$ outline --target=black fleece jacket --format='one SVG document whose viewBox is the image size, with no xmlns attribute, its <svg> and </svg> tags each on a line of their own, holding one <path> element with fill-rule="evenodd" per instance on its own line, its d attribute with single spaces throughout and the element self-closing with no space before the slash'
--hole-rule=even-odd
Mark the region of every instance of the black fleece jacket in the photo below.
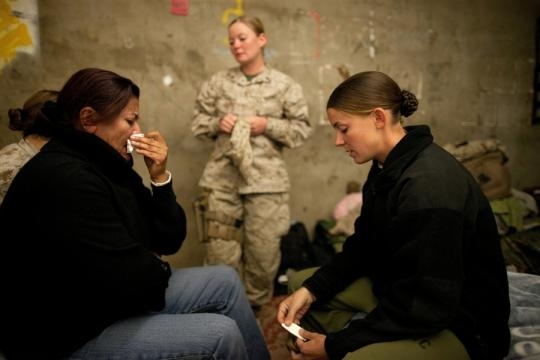
<svg viewBox="0 0 540 360">
<path fill-rule="evenodd" d="M 101 332 L 105 327 L 125 317 L 163 308 L 165 301 L 165 292 L 171 272 L 169 264 L 155 255 L 169 255 L 178 251 L 186 235 L 186 218 L 182 207 L 177 203 L 171 184 L 149 189 L 144 186 L 142 179 L 132 168 L 132 162 L 127 161 L 113 148 L 96 136 L 78 131 L 66 130 L 56 136 L 33 158 L 20 171 L 14 180 L 0 208 L 0 227 L 3 231 L 0 247 L 0 284 L 2 291 L 0 298 L 0 347 L 9 359 L 54 359 L 68 355 Z"/>
<path fill-rule="evenodd" d="M 489 203 L 475 181 L 457 160 L 435 143 L 427 126 L 406 127 L 407 134 L 390 153 L 383 167 L 373 164 L 363 188 L 363 203 L 361 214 L 355 223 L 355 233 L 346 240 L 342 251 L 304 283 L 320 302 L 326 301 L 358 277 L 369 276 L 379 305 L 363 319 L 352 321 L 349 326 L 335 333 L 327 334 L 325 348 L 331 359 L 340 359 L 346 354 L 369 344 L 411 338 L 420 338 L 447 329 L 453 331 L 463 343 L 472 359 L 502 359 L 508 352 L 510 338 L 508 325 L 509 309 L 508 281 L 495 221 Z"/>
</svg>

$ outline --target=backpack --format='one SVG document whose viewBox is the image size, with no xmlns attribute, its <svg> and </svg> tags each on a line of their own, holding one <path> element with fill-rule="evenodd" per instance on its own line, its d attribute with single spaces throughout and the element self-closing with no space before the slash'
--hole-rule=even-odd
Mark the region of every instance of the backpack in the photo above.
<svg viewBox="0 0 540 360">
<path fill-rule="evenodd" d="M 288 233 L 282 236 L 280 241 L 281 259 L 277 274 L 274 280 L 274 296 L 285 295 L 288 293 L 287 285 L 289 273 L 315 266 L 311 257 L 311 244 L 308 233 L 305 226 L 302 222 L 293 222 L 290 227 Z"/>
<path fill-rule="evenodd" d="M 308 233 L 305 226 L 302 222 L 293 222 L 290 227 L 288 233 L 282 236 L 280 246 L 281 253 L 280 272 L 289 269 L 301 270 L 315 265 L 311 258 L 311 249 L 310 251 L 311 244 Z"/>
<path fill-rule="evenodd" d="M 494 200 L 509 197 L 511 193 L 510 173 L 506 165 L 508 159 L 504 151 L 504 148 L 497 139 L 488 139 L 462 142 L 454 145 L 450 144 L 445 145 L 444 148 L 457 158 L 471 174 L 475 178 L 483 192 L 489 200 Z"/>
</svg>

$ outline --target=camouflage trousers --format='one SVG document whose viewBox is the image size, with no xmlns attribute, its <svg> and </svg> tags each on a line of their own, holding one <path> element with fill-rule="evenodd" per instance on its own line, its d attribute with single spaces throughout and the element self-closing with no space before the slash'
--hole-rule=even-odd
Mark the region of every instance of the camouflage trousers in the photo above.
<svg viewBox="0 0 540 360">
<path fill-rule="evenodd" d="M 241 237 L 234 232 L 230 233 L 226 231 L 222 232 L 210 231 L 207 237 L 205 264 L 226 264 L 235 268 L 243 281 L 249 301 L 254 306 L 260 306 L 270 301 L 273 295 L 274 287 L 274 281 L 281 260 L 280 245 L 281 237 L 287 233 L 290 225 L 289 194 L 285 193 L 241 194 L 216 190 L 209 190 L 207 202 L 208 213 L 214 214 L 216 219 L 235 219 L 234 223 L 239 225 Z M 220 226 L 211 220 L 215 226 Z"/>
</svg>

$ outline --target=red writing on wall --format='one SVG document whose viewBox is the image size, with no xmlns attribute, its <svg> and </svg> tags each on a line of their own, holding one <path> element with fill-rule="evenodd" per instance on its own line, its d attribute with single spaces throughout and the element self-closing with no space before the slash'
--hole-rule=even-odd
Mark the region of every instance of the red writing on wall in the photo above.
<svg viewBox="0 0 540 360">
<path fill-rule="evenodd" d="M 309 16 L 312 17 L 315 22 L 316 26 L 315 31 L 315 37 L 316 47 L 314 55 L 315 58 L 320 58 L 321 51 L 320 44 L 320 25 L 321 17 L 319 12 L 310 10 L 309 12 Z"/>
<path fill-rule="evenodd" d="M 186 16 L 188 15 L 189 1 L 190 0 L 170 0 L 170 11 L 172 15 Z"/>
</svg>

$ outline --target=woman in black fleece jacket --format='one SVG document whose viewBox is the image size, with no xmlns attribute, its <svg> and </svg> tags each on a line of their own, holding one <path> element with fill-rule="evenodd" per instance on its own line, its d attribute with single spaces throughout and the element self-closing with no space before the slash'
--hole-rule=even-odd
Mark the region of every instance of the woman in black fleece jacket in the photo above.
<svg viewBox="0 0 540 360">
<path fill-rule="evenodd" d="M 233 268 L 222 266 L 174 269 L 160 256 L 174 254 L 179 250 L 186 236 L 186 216 L 173 191 L 171 174 L 167 169 L 168 148 L 164 138 L 158 131 L 146 131 L 142 137 L 132 137 L 134 133 L 142 134 L 139 118 L 139 88 L 130 80 L 107 70 L 88 68 L 74 73 L 59 92 L 57 107 L 48 104 L 42 111 L 57 125 L 51 140 L 20 171 L 14 179 L 0 208 L 0 227 L 3 231 L 0 247 L 0 349 L 9 360 L 26 359 L 207 359 L 269 359 L 269 354 L 241 282 Z M 134 169 L 128 139 L 138 155 L 144 158 L 151 184 L 149 189 Z"/>
<path fill-rule="evenodd" d="M 329 121 L 336 131 L 336 146 L 342 146 L 357 164 L 372 161 L 372 166 L 363 188 L 363 204 L 360 215 L 355 223 L 355 232 L 344 244 L 343 251 L 322 267 L 301 272 L 289 282 L 292 294 L 280 303 L 277 318 L 282 323 L 300 322 L 307 329 L 299 333 L 309 341 L 296 340 L 295 359 L 450 359 L 502 359 L 508 352 L 510 336 L 508 327 L 509 307 L 508 282 L 495 221 L 489 203 L 475 181 L 456 159 L 433 142 L 428 126 L 403 127 L 401 116 L 407 117 L 416 110 L 418 103 L 414 94 L 402 89 L 387 75 L 374 71 L 360 73 L 348 78 L 334 90 L 328 101 L 327 110 Z"/>
</svg>

